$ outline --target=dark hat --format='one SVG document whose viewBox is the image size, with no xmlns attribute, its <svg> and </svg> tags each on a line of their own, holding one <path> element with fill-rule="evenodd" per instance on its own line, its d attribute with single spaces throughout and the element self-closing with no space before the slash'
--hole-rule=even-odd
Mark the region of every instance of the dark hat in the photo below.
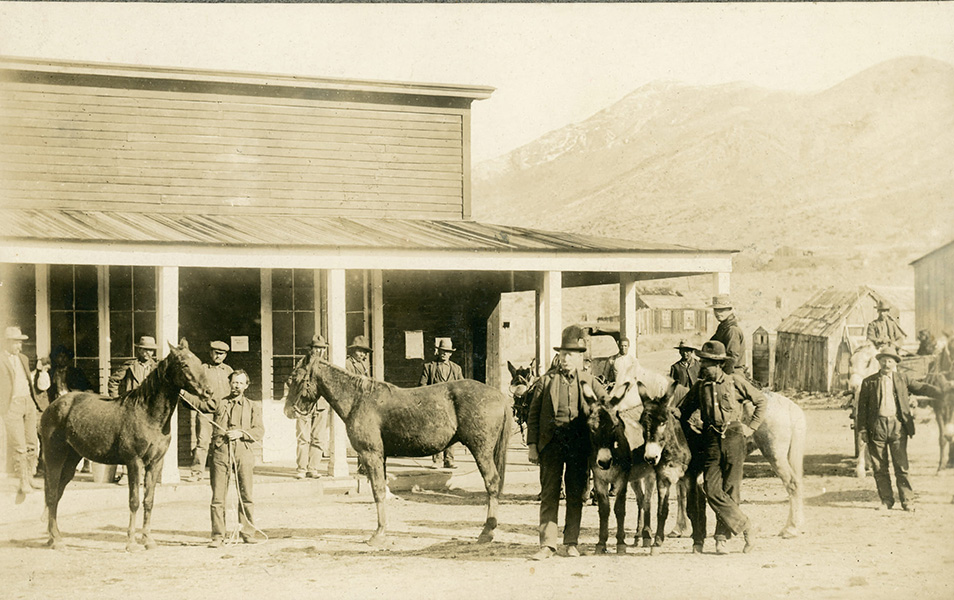
<svg viewBox="0 0 954 600">
<path fill-rule="evenodd" d="M 716 361 L 724 361 L 726 358 L 726 352 L 724 344 L 718 341 L 711 340 L 704 343 L 697 355 L 701 358 Z"/>
<path fill-rule="evenodd" d="M 877 305 L 877 311 L 880 312 L 886 312 L 891 310 L 891 306 L 882 301 L 879 301 Z"/>
<path fill-rule="evenodd" d="M 227 352 L 231 350 L 229 346 L 226 342 L 216 340 L 210 343 L 210 348 L 213 350 L 217 350 Z"/>
<path fill-rule="evenodd" d="M 673 347 L 680 350 L 685 349 L 696 351 L 700 350 L 694 346 L 690 345 L 686 340 L 680 340 L 677 346 Z"/>
<path fill-rule="evenodd" d="M 721 309 L 732 309 L 732 304 L 730 298 L 728 294 L 721 294 L 713 296 L 712 302 L 709 306 L 714 310 Z"/>
<path fill-rule="evenodd" d="M 10 326 L 6 327 L 5 334 L 5 338 L 8 340 L 25 340 L 29 339 L 27 335 L 22 334 L 20 327 L 16 326 Z"/>
<path fill-rule="evenodd" d="M 327 349 L 328 345 L 323 336 L 319 334 L 313 335 L 313 337 L 308 347 L 311 348 L 318 347 Z"/>
<path fill-rule="evenodd" d="M 448 338 L 440 339 L 436 349 L 439 352 L 453 352 L 457 350 L 453 346 L 452 341 Z"/>
<path fill-rule="evenodd" d="M 157 345 L 154 337 L 150 336 L 142 335 L 136 345 L 136 346 L 140 348 L 148 349 L 157 350 Z"/>
<path fill-rule="evenodd" d="M 901 358 L 897 352 L 889 346 L 885 346 L 877 353 L 875 358 L 879 360 L 883 357 L 888 357 L 893 358 L 897 362 L 901 363 Z"/>
<path fill-rule="evenodd" d="M 585 336 L 582 328 L 576 325 L 572 325 L 563 329 L 561 345 L 553 349 L 557 351 L 575 351 L 584 352 L 588 350 L 585 342 Z"/>
<path fill-rule="evenodd" d="M 372 351 L 367 337 L 363 335 L 359 335 L 354 338 L 352 342 L 348 347 L 348 349 L 360 349 L 365 350 L 368 352 Z"/>
</svg>

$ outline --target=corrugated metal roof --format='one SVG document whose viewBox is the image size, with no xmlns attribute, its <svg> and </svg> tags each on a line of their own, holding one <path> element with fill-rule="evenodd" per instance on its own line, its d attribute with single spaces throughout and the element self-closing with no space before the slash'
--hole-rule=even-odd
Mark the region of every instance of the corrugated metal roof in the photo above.
<svg viewBox="0 0 954 600">
<path fill-rule="evenodd" d="M 35 240 L 113 243 L 122 242 L 226 246 L 258 246 L 335 247 L 369 249 L 423 249 L 515 251 L 670 252 L 698 253 L 703 252 L 724 253 L 728 250 L 698 250 L 684 246 L 650 243 L 480 223 L 473 221 L 434 221 L 247 214 L 213 215 L 120 212 L 50 209 L 0 209 L 3 237 L 8 240 Z"/>
<path fill-rule="evenodd" d="M 857 304 L 864 297 L 869 295 L 876 301 L 887 301 L 884 297 L 867 287 L 863 287 L 850 291 L 828 288 L 820 292 L 785 318 L 776 330 L 781 332 L 820 337 L 827 337 L 839 331 L 843 319 Z"/>
</svg>

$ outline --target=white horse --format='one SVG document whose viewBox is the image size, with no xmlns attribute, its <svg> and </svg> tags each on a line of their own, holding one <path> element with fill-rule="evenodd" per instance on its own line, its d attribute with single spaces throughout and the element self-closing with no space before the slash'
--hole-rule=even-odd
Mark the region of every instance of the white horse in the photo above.
<svg viewBox="0 0 954 600">
<path fill-rule="evenodd" d="M 786 523 L 779 535 L 786 538 L 796 537 L 802 532 L 805 524 L 803 505 L 803 464 L 806 439 L 806 420 L 803 410 L 786 396 L 768 391 L 762 391 L 767 399 L 763 422 L 748 441 L 748 452 L 759 449 L 783 483 L 789 498 L 789 511 Z M 640 403 L 636 382 L 640 383 L 653 394 L 660 394 L 672 383 L 670 378 L 637 365 L 633 373 L 625 372 L 619 373 L 612 394 L 623 399 L 616 405 L 622 419 L 626 408 L 632 409 Z M 689 530 L 686 509 L 686 493 L 690 482 L 684 476 L 678 487 L 677 518 L 674 536 L 686 535 Z M 746 410 L 746 421 L 751 419 L 751 410 Z"/>
</svg>

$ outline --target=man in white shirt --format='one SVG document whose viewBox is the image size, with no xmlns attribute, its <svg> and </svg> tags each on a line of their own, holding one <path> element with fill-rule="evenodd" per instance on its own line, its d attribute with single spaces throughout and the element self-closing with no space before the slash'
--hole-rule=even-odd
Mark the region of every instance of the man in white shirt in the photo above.
<svg viewBox="0 0 954 600">
<path fill-rule="evenodd" d="M 19 478 L 18 501 L 22 501 L 23 497 L 32 490 L 32 476 L 35 470 L 38 444 L 37 425 L 37 412 L 38 408 L 34 394 L 28 358 L 22 353 L 23 340 L 29 339 L 18 326 L 6 327 L 3 350 L 0 354 L 0 416 L 3 420 L 9 440 L 15 454 L 16 471 Z"/>
</svg>

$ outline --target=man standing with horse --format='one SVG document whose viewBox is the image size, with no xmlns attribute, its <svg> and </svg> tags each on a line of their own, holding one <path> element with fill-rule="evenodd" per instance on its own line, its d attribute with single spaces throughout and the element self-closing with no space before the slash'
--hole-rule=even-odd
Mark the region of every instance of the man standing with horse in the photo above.
<svg viewBox="0 0 954 600">
<path fill-rule="evenodd" d="M 728 374 L 736 373 L 745 374 L 745 341 L 744 334 L 733 311 L 733 307 L 728 294 L 721 294 L 713 297 L 712 309 L 715 317 L 719 324 L 710 341 L 719 341 L 725 349 L 726 359 L 723 364 L 724 371 Z"/>
<path fill-rule="evenodd" d="M 323 455 L 323 441 L 328 425 L 328 402 L 323 398 L 319 398 L 312 406 L 305 410 L 296 405 L 292 413 L 285 416 L 296 419 L 296 478 L 301 480 L 307 477 L 316 479 L 320 476 L 318 471 Z M 316 333 L 309 344 L 309 355 L 301 359 L 296 365 L 296 369 L 303 368 L 313 356 L 326 359 L 328 347 L 327 343 L 322 335 Z"/>
<path fill-rule="evenodd" d="M 900 358 L 897 353 L 889 349 L 882 349 L 876 356 L 880 366 L 879 371 L 863 380 L 859 393 L 858 417 L 857 421 L 862 439 L 868 444 L 874 477 L 881 504 L 878 510 L 889 510 L 895 505 L 888 465 L 888 453 L 893 463 L 898 494 L 904 511 L 914 512 L 913 493 L 908 474 L 907 439 L 915 434 L 915 425 L 909 401 L 908 392 L 938 398 L 942 392 L 935 387 L 922 382 L 908 380 L 907 376 L 896 371 Z"/>
<path fill-rule="evenodd" d="M 359 335 L 354 338 L 352 342 L 348 347 L 348 354 L 345 367 L 347 372 L 366 377 L 371 377 L 368 361 L 371 351 L 370 345 L 367 337 L 363 335 Z"/>
<path fill-rule="evenodd" d="M 43 410 L 48 403 L 38 404 L 32 383 L 28 358 L 22 352 L 23 341 L 29 338 L 23 334 L 18 326 L 6 327 L 3 350 L 0 355 L 0 416 L 4 423 L 8 438 L 15 454 L 15 467 L 19 482 L 17 493 L 19 503 L 32 489 L 32 476 L 35 471 L 38 445 L 37 420 L 37 410 Z"/>
<path fill-rule="evenodd" d="M 135 346 L 136 350 L 136 358 L 127 361 L 110 376 L 107 387 L 110 398 L 115 398 L 128 393 L 139 387 L 149 374 L 154 370 L 157 365 L 156 357 L 157 347 L 154 337 L 143 335 Z M 119 485 L 122 481 L 123 475 L 121 464 L 117 469 L 117 474 L 114 481 Z"/>
<path fill-rule="evenodd" d="M 731 535 L 743 534 L 745 539 L 744 553 L 749 553 L 754 547 L 755 529 L 750 519 L 740 509 L 743 464 L 747 453 L 746 440 L 761 424 L 765 410 L 766 400 L 763 394 L 740 373 L 727 373 L 724 364 L 728 359 L 724 345 L 718 341 L 707 341 L 699 353 L 701 361 L 700 378 L 690 390 L 678 409 L 685 427 L 694 410 L 699 409 L 703 426 L 704 485 L 709 504 L 717 515 L 718 521 L 714 535 L 717 555 L 727 553 L 725 543 Z M 754 404 L 754 413 L 749 424 L 743 423 L 743 404 L 746 400 Z M 702 553 L 702 539 L 693 538 L 693 553 Z"/>
<path fill-rule="evenodd" d="M 577 547 L 588 474 L 588 460 L 590 448 L 587 420 L 590 403 L 603 400 L 606 395 L 602 386 L 589 374 L 583 371 L 584 356 L 587 349 L 582 329 L 575 325 L 563 330 L 561 346 L 555 348 L 558 353 L 555 368 L 551 368 L 543 377 L 531 401 L 528 416 L 528 455 L 530 462 L 540 466 L 541 499 L 539 529 L 540 549 L 533 556 L 533 560 L 543 560 L 555 555 L 557 546 L 557 530 L 561 483 L 566 486 L 566 522 L 563 534 L 567 557 L 579 557 L 580 553 Z"/>
<path fill-rule="evenodd" d="M 460 366 L 450 360 L 452 353 L 456 350 L 449 338 L 441 338 L 437 346 L 437 358 L 433 361 L 424 364 L 423 370 L 420 381 L 421 386 L 431 385 L 451 381 L 464 380 Z M 434 455 L 432 459 L 434 466 L 438 465 L 441 456 L 443 456 L 443 468 L 456 469 L 453 445 L 447 448 L 441 453 Z"/>
<path fill-rule="evenodd" d="M 203 365 L 212 393 L 213 400 L 220 400 L 228 396 L 230 392 L 229 378 L 233 370 L 230 366 L 223 363 L 230 349 L 228 344 L 219 340 L 210 342 L 210 360 Z M 193 451 L 193 458 L 190 475 L 187 480 L 191 482 L 201 481 L 204 475 L 213 431 L 213 426 L 208 417 L 197 412 L 194 416 L 196 445 Z M 190 394 L 184 393 L 189 404 L 194 405 L 197 399 Z"/>
</svg>

